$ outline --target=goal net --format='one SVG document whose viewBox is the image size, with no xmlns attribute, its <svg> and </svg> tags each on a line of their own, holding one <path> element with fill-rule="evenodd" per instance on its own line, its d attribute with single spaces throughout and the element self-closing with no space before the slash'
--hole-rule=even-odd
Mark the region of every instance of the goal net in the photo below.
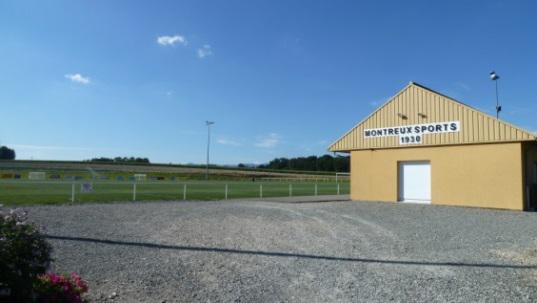
<svg viewBox="0 0 537 303">
<path fill-rule="evenodd" d="M 134 177 L 136 181 L 145 181 L 147 176 L 145 175 L 147 174 L 134 174 Z"/>
</svg>

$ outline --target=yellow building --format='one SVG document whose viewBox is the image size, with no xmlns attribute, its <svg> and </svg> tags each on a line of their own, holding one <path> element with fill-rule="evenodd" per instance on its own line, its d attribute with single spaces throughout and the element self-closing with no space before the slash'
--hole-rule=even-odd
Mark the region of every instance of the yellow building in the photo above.
<svg viewBox="0 0 537 303">
<path fill-rule="evenodd" d="M 537 208 L 537 135 L 495 118 L 471 107 L 416 83 L 411 83 L 331 145 L 329 149 L 334 152 L 349 152 L 351 157 L 351 200 L 368 201 L 407 202 L 522 210 L 528 210 Z"/>
</svg>

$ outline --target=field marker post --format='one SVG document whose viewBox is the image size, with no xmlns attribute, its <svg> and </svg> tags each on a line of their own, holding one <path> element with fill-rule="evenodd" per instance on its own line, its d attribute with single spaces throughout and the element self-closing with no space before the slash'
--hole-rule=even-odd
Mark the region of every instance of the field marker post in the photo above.
<svg viewBox="0 0 537 303">
<path fill-rule="evenodd" d="M 187 184 L 185 183 L 183 187 L 183 200 L 186 201 L 187 193 Z"/>
<path fill-rule="evenodd" d="M 260 198 L 263 198 L 263 188 L 261 183 L 260 186 Z"/>
<path fill-rule="evenodd" d="M 316 182 L 315 184 L 315 196 L 319 195 L 318 194 L 318 187 Z"/>
<path fill-rule="evenodd" d="M 71 191 L 71 202 L 74 203 L 75 201 L 75 184 L 73 181 Z"/>
<path fill-rule="evenodd" d="M 340 185 L 341 184 L 337 183 L 337 195 L 340 195 Z"/>
<path fill-rule="evenodd" d="M 225 200 L 229 199 L 228 198 L 228 184 L 225 184 Z"/>
<path fill-rule="evenodd" d="M 289 184 L 289 195 L 291 198 L 292 194 L 292 184 Z"/>
<path fill-rule="evenodd" d="M 136 201 L 136 182 L 134 182 L 133 185 L 133 201 Z"/>
</svg>

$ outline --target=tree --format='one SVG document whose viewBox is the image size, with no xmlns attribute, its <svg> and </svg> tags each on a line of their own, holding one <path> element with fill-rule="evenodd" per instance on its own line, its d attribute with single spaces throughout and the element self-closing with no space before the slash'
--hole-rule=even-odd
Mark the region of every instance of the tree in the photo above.
<svg viewBox="0 0 537 303">
<path fill-rule="evenodd" d="M 134 157 L 117 157 L 113 158 L 102 157 L 98 158 L 93 158 L 87 161 L 94 162 L 104 162 L 123 163 L 150 163 L 150 161 L 148 158 Z"/>
<path fill-rule="evenodd" d="M 334 170 L 337 172 L 349 172 L 350 170 L 350 157 L 348 156 L 338 156 L 334 158 Z"/>
<path fill-rule="evenodd" d="M 317 159 L 317 166 L 316 170 L 321 171 L 334 171 L 334 157 L 333 157 L 329 155 L 323 155 Z"/>
<path fill-rule="evenodd" d="M 276 158 L 270 161 L 268 164 L 258 166 L 261 168 L 291 170 L 320 171 L 339 172 L 349 172 L 350 164 L 350 158 L 347 156 L 332 156 L 327 154 L 320 157 L 314 156 L 291 158 Z"/>
<path fill-rule="evenodd" d="M 9 160 L 14 160 L 16 156 L 16 154 L 14 150 L 9 148 L 5 146 L 1 146 L 3 147 L 0 147 L 0 159 Z"/>
</svg>

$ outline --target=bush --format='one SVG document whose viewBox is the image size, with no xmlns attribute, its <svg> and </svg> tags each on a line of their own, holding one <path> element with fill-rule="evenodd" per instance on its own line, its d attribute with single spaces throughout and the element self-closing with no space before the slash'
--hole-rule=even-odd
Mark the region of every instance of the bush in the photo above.
<svg viewBox="0 0 537 303">
<path fill-rule="evenodd" d="M 37 278 L 46 272 L 51 260 L 50 256 L 51 248 L 35 226 L 27 223 L 27 213 L 19 209 L 11 210 L 6 210 L 2 209 L 0 204 L 0 293 L 7 294 L 11 302 L 27 302 L 33 300 L 33 285 Z"/>
<path fill-rule="evenodd" d="M 36 283 L 35 282 L 34 290 L 36 294 L 37 302 L 42 303 L 81 303 L 88 302 L 81 296 L 89 290 L 86 282 L 81 279 L 82 278 L 75 273 L 73 273 L 69 276 L 65 275 L 59 275 L 52 273 L 47 273 L 47 274 L 40 276 Z"/>
</svg>

